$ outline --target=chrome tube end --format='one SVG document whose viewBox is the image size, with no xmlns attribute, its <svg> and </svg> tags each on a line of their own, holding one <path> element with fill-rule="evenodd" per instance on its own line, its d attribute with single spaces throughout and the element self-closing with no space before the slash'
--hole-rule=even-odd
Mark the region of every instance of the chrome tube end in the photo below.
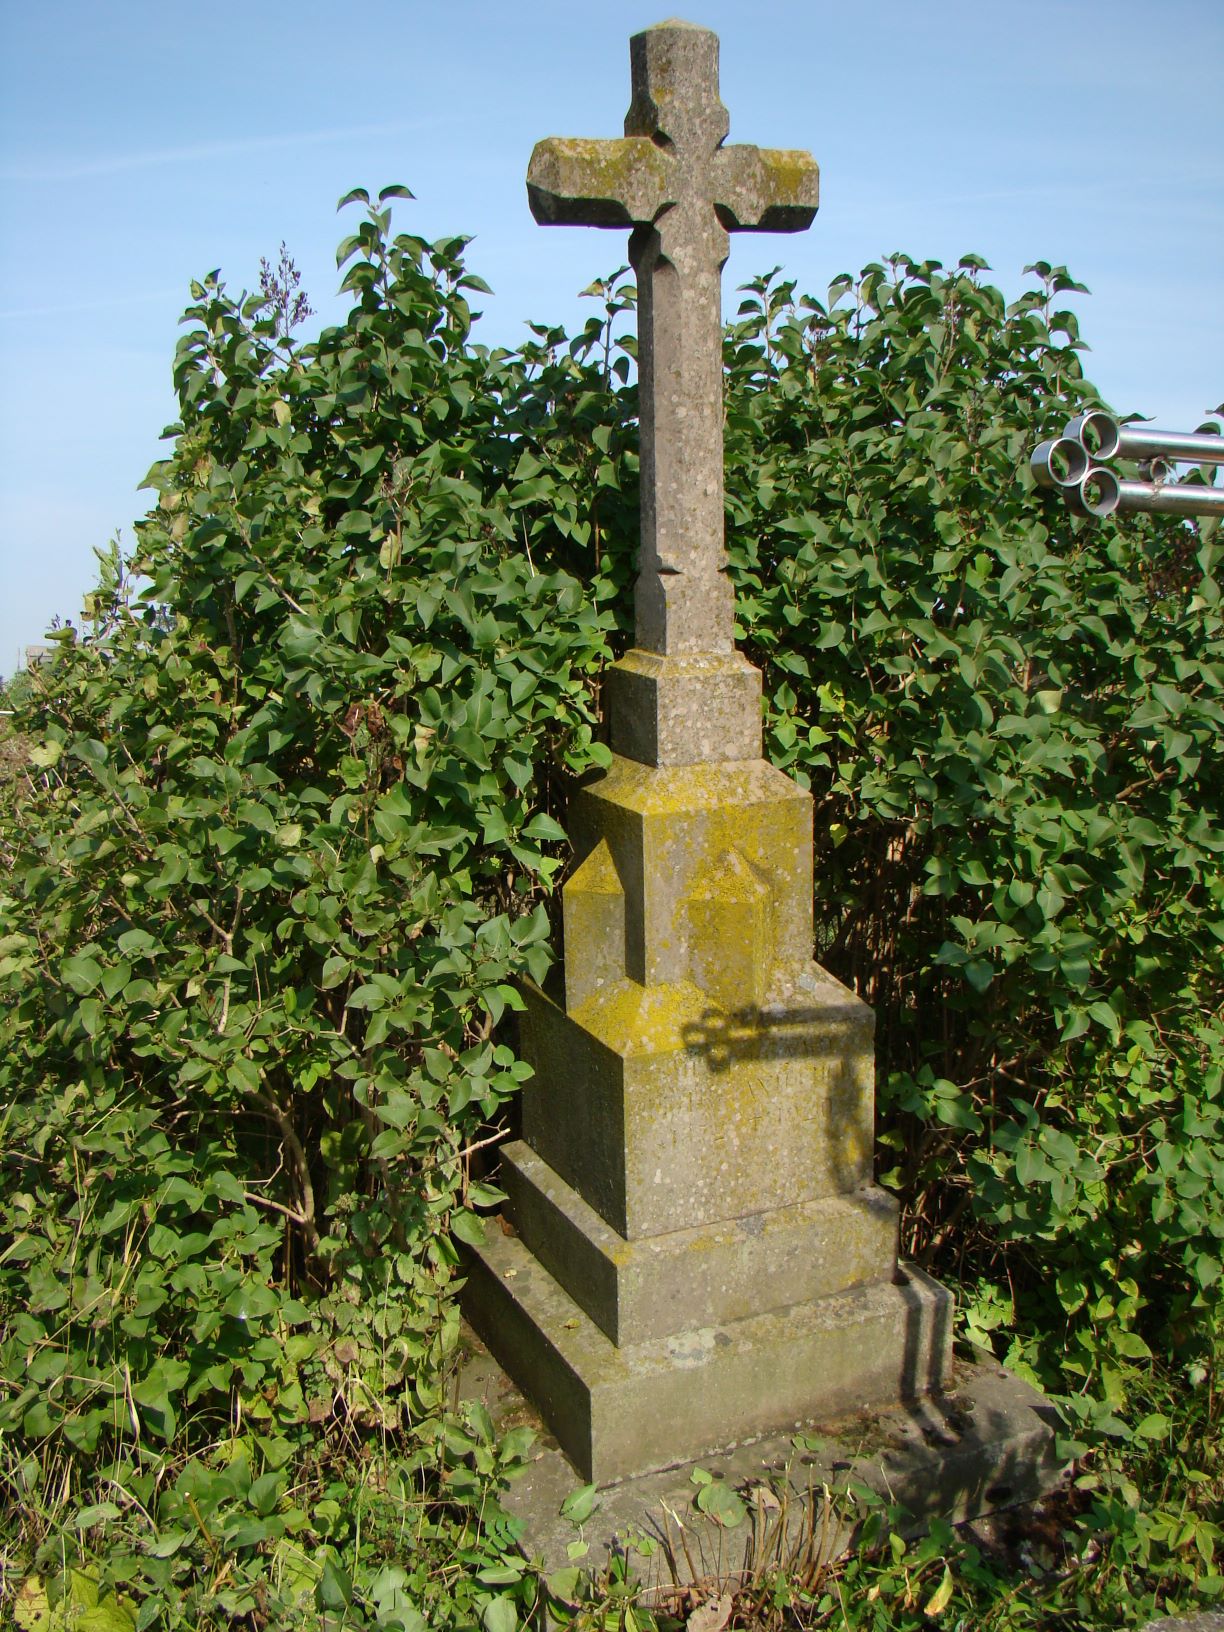
<svg viewBox="0 0 1224 1632">
<path fill-rule="evenodd" d="M 1094 410 L 1074 417 L 1064 426 L 1063 437 L 1081 443 L 1090 460 L 1103 461 L 1111 459 L 1117 453 L 1120 442 L 1120 431 L 1117 421 L 1109 414 L 1101 410 Z"/>
<path fill-rule="evenodd" d="M 1042 487 L 1064 492 L 1078 487 L 1089 471 L 1089 457 L 1079 441 L 1063 436 L 1045 441 L 1034 450 L 1030 458 L 1030 465 L 1035 481 Z"/>
<path fill-rule="evenodd" d="M 1091 465 L 1080 484 L 1066 492 L 1067 507 L 1074 513 L 1086 517 L 1104 518 L 1118 509 L 1121 493 L 1119 478 L 1109 469 L 1100 465 Z"/>
</svg>

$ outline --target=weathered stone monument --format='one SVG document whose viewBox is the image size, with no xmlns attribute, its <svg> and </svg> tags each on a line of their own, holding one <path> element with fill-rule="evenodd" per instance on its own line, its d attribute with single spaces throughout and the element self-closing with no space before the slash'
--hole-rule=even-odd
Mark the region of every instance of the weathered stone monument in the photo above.
<svg viewBox="0 0 1224 1632">
<path fill-rule="evenodd" d="M 872 1183 L 874 1065 L 871 1012 L 812 960 L 812 799 L 761 758 L 760 674 L 733 648 L 733 590 L 724 570 L 720 275 L 731 230 L 802 231 L 816 213 L 818 170 L 808 153 L 723 145 L 729 120 L 719 99 L 717 36 L 671 21 L 632 39 L 632 97 L 624 139 L 541 141 L 531 160 L 527 190 L 539 222 L 632 228 L 629 253 L 639 281 L 642 523 L 635 647 L 610 674 L 613 768 L 572 800 L 568 825 L 581 862 L 564 890 L 564 965 L 555 989 L 529 992 L 522 1046 L 536 1073 L 522 1096 L 523 1138 L 502 1151 L 512 1235 L 495 1233 L 474 1254 L 466 1311 L 493 1353 L 537 1407 L 581 1475 L 603 1484 L 791 1425 L 920 1396 L 941 1383 L 948 1363 L 951 1299 L 933 1280 L 897 1265 L 895 1203 Z"/>
</svg>

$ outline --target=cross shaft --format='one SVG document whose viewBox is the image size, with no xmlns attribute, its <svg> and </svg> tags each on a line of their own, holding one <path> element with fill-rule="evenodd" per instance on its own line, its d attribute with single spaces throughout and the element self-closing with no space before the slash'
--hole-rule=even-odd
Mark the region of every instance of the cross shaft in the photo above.
<svg viewBox="0 0 1224 1632">
<path fill-rule="evenodd" d="M 818 170 L 809 153 L 724 144 L 729 118 L 719 98 L 717 35 L 674 20 L 648 29 L 631 40 L 632 99 L 623 138 L 614 140 L 546 139 L 535 146 L 528 173 L 529 200 L 537 222 L 631 228 L 629 252 L 638 283 L 641 458 L 641 545 L 636 593 L 637 648 L 665 656 L 729 653 L 733 648 L 733 592 L 724 568 L 721 276 L 732 231 L 799 231 L 810 225 L 818 204 Z"/>
</svg>

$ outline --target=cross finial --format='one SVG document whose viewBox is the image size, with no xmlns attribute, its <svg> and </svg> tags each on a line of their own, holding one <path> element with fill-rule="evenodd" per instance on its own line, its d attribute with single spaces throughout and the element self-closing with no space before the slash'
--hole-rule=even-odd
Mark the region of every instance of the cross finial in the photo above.
<svg viewBox="0 0 1224 1632">
<path fill-rule="evenodd" d="M 712 31 L 670 20 L 631 39 L 632 99 L 622 140 L 547 139 L 536 146 L 527 175 L 530 206 L 540 223 L 631 227 L 630 258 L 638 279 L 642 532 L 636 600 L 636 644 L 645 651 L 671 656 L 731 652 L 733 645 L 733 594 L 724 566 L 721 315 L 720 282 L 732 230 L 797 231 L 809 226 L 818 204 L 818 170 L 809 153 L 723 145 L 730 125 L 718 91 L 718 38 Z"/>
<path fill-rule="evenodd" d="M 662 137 L 674 147 L 713 150 L 723 142 L 729 132 L 729 116 L 719 97 L 718 72 L 718 38 L 712 32 L 676 19 L 657 25 L 633 37 L 630 44 L 632 101 L 625 120 L 626 136 Z"/>
</svg>

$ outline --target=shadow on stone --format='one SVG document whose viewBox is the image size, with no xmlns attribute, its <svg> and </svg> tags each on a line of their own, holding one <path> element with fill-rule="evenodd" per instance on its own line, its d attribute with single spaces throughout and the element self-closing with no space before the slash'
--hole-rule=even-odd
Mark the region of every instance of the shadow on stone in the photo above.
<svg viewBox="0 0 1224 1632">
<path fill-rule="evenodd" d="M 794 1058 L 821 1057 L 828 1051 L 827 1032 L 841 1017 L 825 1008 L 810 1007 L 778 1009 L 749 1005 L 729 1012 L 711 1007 L 704 1011 L 699 1020 L 686 1023 L 681 1030 L 685 1048 L 703 1057 L 712 1073 L 727 1073 L 737 1061 L 776 1057 Z M 846 1018 L 854 1012 L 847 1004 Z"/>
</svg>

